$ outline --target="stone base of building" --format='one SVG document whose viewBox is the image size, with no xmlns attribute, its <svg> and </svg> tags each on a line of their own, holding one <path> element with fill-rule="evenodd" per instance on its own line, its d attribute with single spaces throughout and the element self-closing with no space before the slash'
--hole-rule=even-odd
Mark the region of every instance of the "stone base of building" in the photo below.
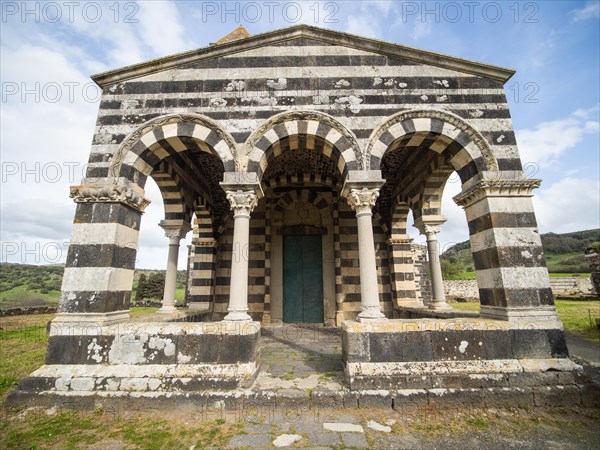
<svg viewBox="0 0 600 450">
<path fill-rule="evenodd" d="M 538 378 L 532 386 L 500 386 L 468 388 L 386 389 L 326 391 L 314 390 L 310 392 L 297 390 L 263 391 L 244 389 L 233 391 L 213 390 L 191 391 L 59 391 L 55 390 L 39 391 L 21 389 L 11 392 L 4 404 L 6 408 L 20 408 L 34 406 L 81 410 L 101 410 L 124 416 L 129 412 L 176 411 L 180 412 L 191 411 L 209 421 L 225 417 L 240 420 L 256 421 L 266 417 L 290 420 L 299 415 L 343 408 L 365 408 L 392 409 L 406 413 L 433 412 L 442 408 L 446 410 L 451 409 L 505 407 L 554 407 L 579 406 L 595 408 L 600 407 L 600 386 L 593 384 L 581 373 L 576 380 L 579 384 L 556 384 L 556 380 L 545 380 Z"/>
<path fill-rule="evenodd" d="M 253 322 L 246 323 L 130 322 L 104 326 L 92 325 L 80 322 L 55 322 L 51 324 L 46 364 L 21 381 L 18 391 L 58 396 L 87 395 L 102 392 L 124 395 L 140 393 L 166 393 L 218 389 L 233 389 L 250 387 L 258 374 L 260 324 Z"/>
<path fill-rule="evenodd" d="M 392 320 L 376 323 L 360 323 L 346 320 L 342 328 L 342 349 L 346 380 L 351 390 L 378 389 L 464 389 L 494 387 L 502 388 L 541 385 L 553 385 L 576 384 L 581 368 L 570 360 L 562 328 L 560 322 L 543 321 L 524 323 L 515 323 L 474 318 L 461 318 L 441 319 L 424 319 Z"/>
</svg>

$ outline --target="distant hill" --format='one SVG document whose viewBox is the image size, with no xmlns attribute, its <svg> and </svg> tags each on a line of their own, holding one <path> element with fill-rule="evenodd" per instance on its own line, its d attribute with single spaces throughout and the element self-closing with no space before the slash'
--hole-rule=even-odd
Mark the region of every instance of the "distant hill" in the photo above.
<svg viewBox="0 0 600 450">
<path fill-rule="evenodd" d="M 59 301 L 64 265 L 32 265 L 5 263 L 0 263 L 0 309 L 5 309 L 13 307 L 56 305 Z M 160 270 L 136 269 L 133 286 L 135 291 L 140 274 L 145 273 L 147 277 L 153 273 L 164 272 Z M 177 275 L 177 287 L 180 289 L 185 287 L 186 271 L 180 270 Z"/>
<path fill-rule="evenodd" d="M 585 250 L 594 242 L 600 241 L 600 229 L 595 229 L 561 234 L 547 233 L 540 235 L 548 268 L 550 273 L 589 273 L 590 270 L 584 255 Z M 450 279 L 471 278 L 465 274 L 474 272 L 470 241 L 464 241 L 449 248 L 440 257 L 445 278 Z"/>
</svg>

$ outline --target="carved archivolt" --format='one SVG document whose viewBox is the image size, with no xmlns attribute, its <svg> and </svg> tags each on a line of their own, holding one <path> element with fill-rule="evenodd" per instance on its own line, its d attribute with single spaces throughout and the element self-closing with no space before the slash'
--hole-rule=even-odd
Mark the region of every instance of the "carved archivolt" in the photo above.
<svg viewBox="0 0 600 450">
<path fill-rule="evenodd" d="M 216 132 L 227 145 L 230 150 L 231 155 L 231 159 L 235 161 L 237 166 L 236 144 L 232 136 L 215 121 L 203 115 L 188 113 L 181 113 L 158 117 L 147 122 L 134 131 L 122 144 L 112 159 L 109 171 L 109 176 L 118 177 L 122 162 L 127 153 L 145 134 L 153 132 L 154 130 L 166 125 L 177 123 L 187 122 L 207 127 Z"/>
<path fill-rule="evenodd" d="M 348 142 L 351 148 L 354 152 L 356 161 L 361 170 L 364 166 L 364 154 L 354 134 L 343 125 L 330 115 L 318 111 L 298 110 L 284 112 L 273 116 L 260 126 L 249 136 L 244 145 L 245 155 L 250 155 L 255 148 L 256 144 L 263 135 L 270 129 L 279 124 L 292 121 L 302 121 L 311 120 L 320 122 L 338 131 Z M 346 149 L 339 149 L 342 151 Z"/>
<path fill-rule="evenodd" d="M 143 212 L 150 202 L 142 196 L 126 186 L 114 184 L 105 186 L 71 186 L 70 191 L 70 197 L 77 203 L 122 203 L 139 211 Z"/>
<path fill-rule="evenodd" d="M 381 135 L 394 125 L 406 120 L 422 118 L 436 119 L 450 124 L 468 135 L 474 145 L 478 147 L 486 164 L 486 169 L 490 171 L 495 171 L 499 170 L 496 158 L 486 139 L 476 130 L 457 115 L 445 111 L 430 109 L 424 110 L 412 110 L 404 111 L 394 114 L 379 127 L 375 129 L 369 140 L 366 152 L 366 154 L 370 156 L 374 145 L 379 141 Z M 396 139 L 402 136 L 400 135 L 393 137 Z"/>
</svg>

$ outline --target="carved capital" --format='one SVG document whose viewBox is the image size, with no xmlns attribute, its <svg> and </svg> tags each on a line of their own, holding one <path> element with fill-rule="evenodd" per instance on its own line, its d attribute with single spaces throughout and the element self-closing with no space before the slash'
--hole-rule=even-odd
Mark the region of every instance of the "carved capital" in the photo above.
<svg viewBox="0 0 600 450">
<path fill-rule="evenodd" d="M 245 191 L 240 190 L 236 191 L 226 191 L 228 201 L 230 202 L 231 208 L 234 212 L 234 217 L 240 215 L 245 216 L 249 216 L 256 206 L 258 202 L 258 198 L 256 194 L 252 191 Z"/>
<path fill-rule="evenodd" d="M 363 214 L 371 214 L 372 209 L 375 205 L 377 199 L 379 195 L 379 188 L 373 188 L 371 189 L 367 188 L 363 188 L 361 189 L 351 189 L 347 199 L 349 204 L 352 209 L 356 212 L 357 216 Z"/>
<path fill-rule="evenodd" d="M 103 186 L 70 186 L 70 197 L 77 203 L 121 203 L 126 205 L 141 212 L 149 205 L 150 201 L 145 198 L 128 187 L 123 185 L 112 184 Z"/>
<path fill-rule="evenodd" d="M 517 179 L 488 179 L 482 180 L 452 198 L 456 204 L 465 208 L 486 197 L 531 197 L 533 189 L 539 187 L 541 183 L 541 179 L 531 179 L 527 178 Z"/>
<path fill-rule="evenodd" d="M 159 224 L 164 231 L 165 232 L 165 236 L 169 239 L 170 245 L 178 245 L 181 239 L 184 239 L 186 235 L 191 229 L 190 225 L 186 223 L 181 224 L 170 224 L 165 221 L 161 221 Z"/>
<path fill-rule="evenodd" d="M 430 224 L 424 223 L 423 228 L 424 233 L 427 237 L 438 234 L 441 230 L 441 224 Z"/>
</svg>

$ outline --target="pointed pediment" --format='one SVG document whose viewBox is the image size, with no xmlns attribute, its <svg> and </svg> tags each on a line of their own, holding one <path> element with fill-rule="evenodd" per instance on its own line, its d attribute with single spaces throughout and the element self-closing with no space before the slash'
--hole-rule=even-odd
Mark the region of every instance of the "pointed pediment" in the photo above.
<svg viewBox="0 0 600 450">
<path fill-rule="evenodd" d="M 102 87 L 171 69 L 269 46 L 278 45 L 294 40 L 312 40 L 331 45 L 340 46 L 384 56 L 405 59 L 413 62 L 505 82 L 514 74 L 514 70 L 455 57 L 370 38 L 354 35 L 347 33 L 305 25 L 295 26 L 215 44 L 210 46 L 149 61 L 109 71 L 92 76 L 93 80 Z"/>
</svg>

